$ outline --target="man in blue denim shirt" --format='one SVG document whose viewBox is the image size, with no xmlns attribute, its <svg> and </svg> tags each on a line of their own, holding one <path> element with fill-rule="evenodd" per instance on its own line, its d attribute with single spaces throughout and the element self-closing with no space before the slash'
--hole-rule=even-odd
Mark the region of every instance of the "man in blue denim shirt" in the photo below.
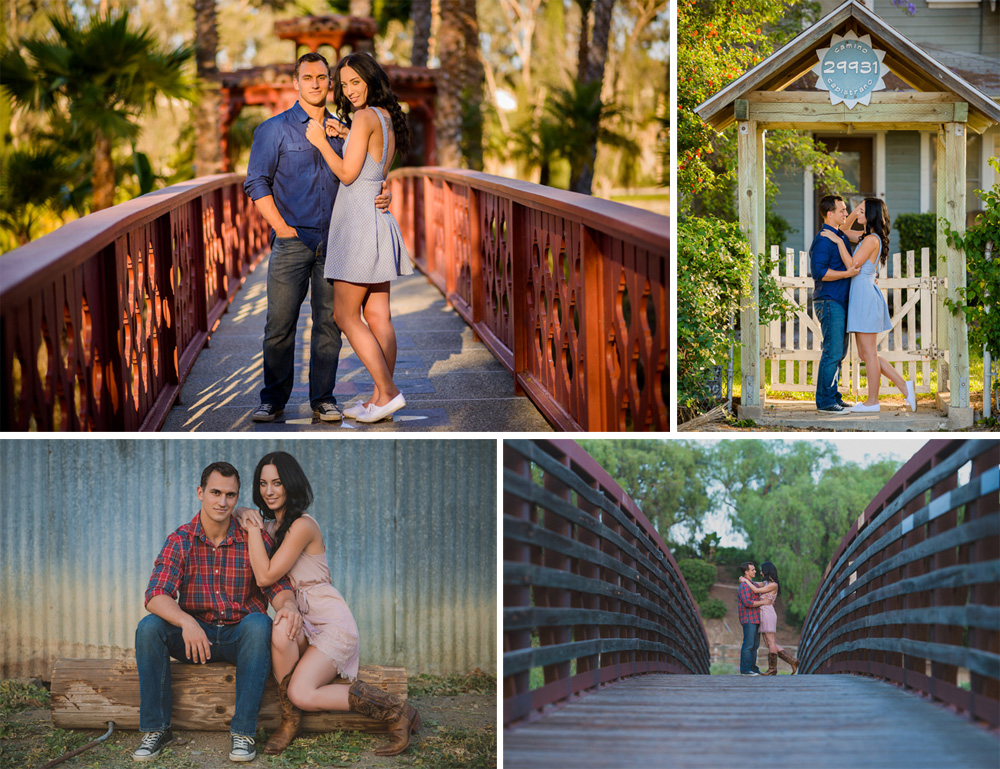
<svg viewBox="0 0 1000 769">
<path fill-rule="evenodd" d="M 342 340 L 333 315 L 333 288 L 323 277 L 328 229 L 339 181 L 317 149 L 304 136 L 310 117 L 322 122 L 332 117 L 326 108 L 330 76 L 329 63 L 320 54 L 308 53 L 298 59 L 292 80 L 300 95 L 294 106 L 260 125 L 255 132 L 244 189 L 272 228 L 271 243 L 272 248 L 267 279 L 267 313 L 263 351 L 264 386 L 260 395 L 261 404 L 251 416 L 255 422 L 269 422 L 280 416 L 292 390 L 296 326 L 301 305 L 311 284 L 312 319 L 309 382 L 309 396 L 314 415 L 325 421 L 340 421 L 341 413 L 333 393 Z M 384 190 L 372 204 L 382 209 L 388 208 L 390 197 Z M 343 138 L 330 137 L 331 146 L 342 156 Z"/>
<path fill-rule="evenodd" d="M 846 324 L 850 279 L 860 272 L 857 268 L 846 269 L 837 245 L 822 235 L 822 230 L 828 228 L 841 237 L 850 251 L 850 241 L 840 228 L 847 220 L 847 205 L 840 196 L 827 195 L 822 198 L 819 205 L 820 215 L 825 223 L 809 249 L 811 270 L 814 281 L 813 302 L 822 330 L 822 351 L 816 374 L 816 406 L 820 412 L 840 414 L 850 413 L 850 404 L 844 402 L 839 391 L 840 366 L 848 347 Z"/>
</svg>

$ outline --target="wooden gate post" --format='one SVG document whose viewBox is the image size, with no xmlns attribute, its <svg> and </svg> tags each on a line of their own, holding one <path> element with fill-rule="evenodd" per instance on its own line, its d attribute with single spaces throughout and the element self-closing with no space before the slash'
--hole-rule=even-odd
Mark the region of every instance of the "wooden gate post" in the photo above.
<svg viewBox="0 0 1000 769">
<path fill-rule="evenodd" d="M 971 427 L 973 423 L 973 411 L 969 404 L 969 362 L 967 324 L 964 312 L 954 316 L 950 311 L 945 317 L 948 328 L 949 372 L 949 387 L 950 395 L 948 415 L 950 429 Z M 947 217 L 953 229 L 960 234 L 965 233 L 966 207 L 966 141 L 967 127 L 965 122 L 945 123 L 944 138 L 944 163 L 937 166 L 944 169 L 945 209 L 939 212 Z M 958 249 L 945 243 L 948 284 L 948 296 L 954 301 L 960 301 L 959 291 L 966 287 L 966 257 L 964 249 Z M 942 183 L 939 169 L 939 188 Z M 943 383 L 939 381 L 939 389 Z"/>
<path fill-rule="evenodd" d="M 747 236 L 752 254 L 751 294 L 741 299 L 741 397 L 740 418 L 755 419 L 763 416 L 763 374 L 761 357 L 759 311 L 759 266 L 758 257 L 764 250 L 764 207 L 765 199 L 764 146 L 763 131 L 756 120 L 748 120 L 749 106 L 747 100 L 736 100 L 736 116 L 738 124 L 738 197 L 740 230 Z"/>
</svg>

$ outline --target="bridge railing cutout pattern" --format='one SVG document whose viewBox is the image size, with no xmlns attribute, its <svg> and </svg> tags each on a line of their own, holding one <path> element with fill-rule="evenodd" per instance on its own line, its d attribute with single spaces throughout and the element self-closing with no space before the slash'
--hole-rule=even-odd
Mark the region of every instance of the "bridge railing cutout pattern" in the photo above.
<svg viewBox="0 0 1000 769">
<path fill-rule="evenodd" d="M 608 682 L 646 673 L 709 673 L 708 641 L 695 602 L 667 546 L 641 511 L 590 455 L 572 441 L 504 441 L 503 456 L 503 687 L 505 727 L 534 718 L 546 707 Z"/>
<path fill-rule="evenodd" d="M 81 218 L 0 258 L 0 344 L 2 348 L 2 426 L 5 431 L 125 431 L 159 429 L 196 358 L 251 268 L 267 252 L 269 227 L 242 190 L 243 176 L 224 174 L 183 182 Z"/>
<path fill-rule="evenodd" d="M 402 168 L 390 175 L 395 211 L 410 255 L 481 339 L 514 376 L 516 387 L 527 394 L 550 422 L 565 430 L 585 431 L 669 430 L 668 398 L 669 344 L 668 218 L 622 204 L 480 173 L 436 168 Z"/>
<path fill-rule="evenodd" d="M 898 472 L 855 522 L 828 566 L 805 623 L 799 653 L 802 673 L 851 673 L 886 679 L 955 707 L 995 728 L 1000 724 L 1000 442 L 993 440 L 931 441 Z M 961 685 L 960 673 L 968 675 L 968 690 Z"/>
</svg>

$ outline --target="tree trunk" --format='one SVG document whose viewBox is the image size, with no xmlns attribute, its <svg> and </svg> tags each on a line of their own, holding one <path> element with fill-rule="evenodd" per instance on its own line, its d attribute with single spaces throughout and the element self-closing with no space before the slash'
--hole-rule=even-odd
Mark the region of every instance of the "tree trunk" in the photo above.
<svg viewBox="0 0 1000 769">
<path fill-rule="evenodd" d="M 593 0 L 594 15 L 593 34 L 587 57 L 586 68 L 578 71 L 579 80 L 583 83 L 599 83 L 603 81 L 614 0 Z M 589 159 L 585 162 L 571 185 L 571 190 L 584 194 L 592 194 L 592 189 L 597 150 L 598 124 L 588 127 L 590 135 Z"/>
<path fill-rule="evenodd" d="M 470 169 L 480 171 L 484 169 L 483 152 L 483 125 L 482 108 L 485 74 L 480 52 L 480 46 L 476 0 L 464 0 L 464 11 L 462 15 L 464 39 L 462 102 L 464 106 L 462 145 L 463 153 Z"/>
<path fill-rule="evenodd" d="M 461 140 L 463 71 L 464 57 L 463 53 L 465 37 L 463 29 L 462 15 L 464 0 L 440 0 L 440 16 L 437 43 L 440 54 L 440 68 L 437 74 L 436 145 L 437 165 L 455 168 L 461 167 Z"/>
<path fill-rule="evenodd" d="M 581 19 L 580 32 L 578 41 L 577 64 L 577 68 L 578 76 L 582 76 L 587 70 L 587 63 L 589 55 L 589 36 L 588 25 L 590 10 L 593 4 L 593 0 L 576 0 L 581 12 Z"/>
<path fill-rule="evenodd" d="M 112 146 L 111 141 L 102 131 L 97 130 L 95 140 L 92 183 L 93 189 L 93 197 L 92 210 L 97 211 L 113 206 L 115 190 L 115 175 L 112 157 Z"/>
<path fill-rule="evenodd" d="M 105 728 L 107 720 L 113 720 L 120 729 L 137 729 L 139 724 L 139 681 L 135 660 L 75 659 L 59 659 L 53 668 L 50 705 L 54 724 L 61 728 Z M 235 666 L 228 663 L 193 665 L 171 662 L 171 686 L 174 701 L 173 728 L 206 731 L 228 731 L 235 703 Z M 327 732 L 336 730 L 378 732 L 385 730 L 385 723 L 351 712 L 318 712 L 305 714 L 302 724 L 304 732 Z M 405 667 L 360 666 L 358 679 L 405 699 L 407 695 L 407 680 Z M 277 727 L 281 716 L 275 680 L 269 675 L 259 713 L 258 725 L 269 730 Z M 335 679 L 334 683 L 348 683 L 342 679 Z"/>
<path fill-rule="evenodd" d="M 411 65 L 417 67 L 426 67 L 428 59 L 428 45 L 430 36 L 432 19 L 431 0 L 412 0 L 411 13 L 414 25 L 413 47 L 411 57 Z"/>
<path fill-rule="evenodd" d="M 194 0 L 195 22 L 195 52 L 198 77 L 201 89 L 201 100 L 194 109 L 195 123 L 195 176 L 204 176 L 218 173 L 223 170 L 223 163 L 220 133 L 221 98 L 217 78 L 217 59 L 218 38 L 215 0 Z"/>
</svg>

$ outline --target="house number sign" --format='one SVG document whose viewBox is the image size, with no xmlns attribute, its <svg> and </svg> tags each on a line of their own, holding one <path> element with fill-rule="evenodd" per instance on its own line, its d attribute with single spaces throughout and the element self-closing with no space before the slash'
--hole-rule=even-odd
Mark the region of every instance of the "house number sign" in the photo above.
<svg viewBox="0 0 1000 769">
<path fill-rule="evenodd" d="M 849 110 L 859 103 L 869 105 L 872 91 L 885 89 L 884 76 L 888 71 L 883 62 L 885 52 L 877 50 L 872 46 L 870 36 L 866 34 L 860 37 L 849 31 L 843 36 L 833 34 L 830 47 L 816 50 L 820 62 L 811 70 L 818 75 L 817 89 L 829 91 L 832 104 L 845 103 Z"/>
</svg>

